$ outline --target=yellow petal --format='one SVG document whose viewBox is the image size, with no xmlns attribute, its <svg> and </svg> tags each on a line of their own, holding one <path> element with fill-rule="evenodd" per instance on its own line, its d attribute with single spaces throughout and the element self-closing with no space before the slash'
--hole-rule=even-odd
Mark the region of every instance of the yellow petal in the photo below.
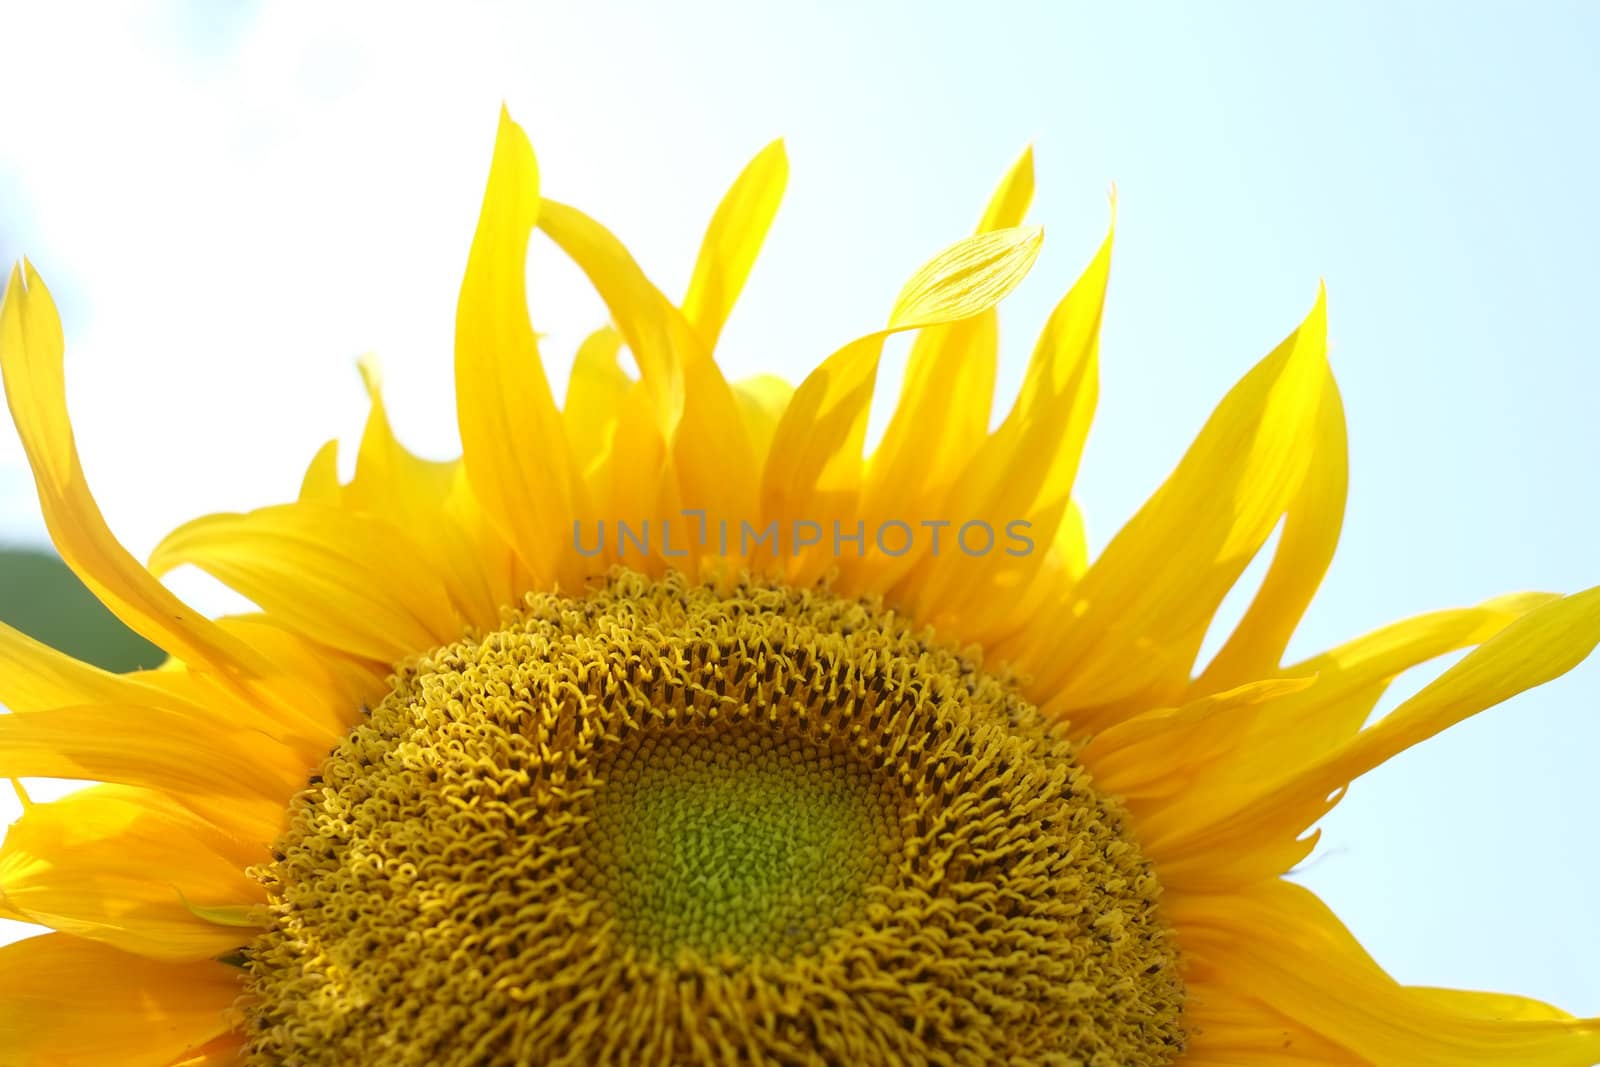
<svg viewBox="0 0 1600 1067">
<path fill-rule="evenodd" d="M 305 765 L 319 764 L 329 748 L 360 720 L 362 707 L 376 703 L 388 690 L 387 678 L 393 667 L 391 663 L 351 656 L 300 635 L 262 614 L 220 617 L 217 625 L 250 644 L 272 665 L 272 673 L 259 679 L 258 688 L 271 703 L 260 729 L 277 723 L 286 743 L 297 736 L 306 738 Z M 150 684 L 175 687 L 180 696 L 198 703 L 205 699 L 208 677 L 183 671 L 181 680 L 148 679 Z M 208 703 L 222 709 L 219 721 L 237 725 L 254 721 L 239 706 L 227 707 L 214 695 Z"/>
<path fill-rule="evenodd" d="M 151 567 L 162 574 L 184 563 L 193 564 L 249 598 L 277 622 L 331 647 L 392 664 L 458 637 L 462 626 L 436 575 L 418 567 L 411 545 L 390 525 L 366 515 L 308 504 L 267 507 L 245 514 L 219 514 L 196 519 L 169 534 L 152 552 Z"/>
<path fill-rule="evenodd" d="M 441 462 L 421 459 L 403 446 L 396 437 L 389 422 L 374 362 L 369 359 L 363 364 L 371 405 L 358 454 L 354 476 L 340 496 L 344 507 L 384 518 L 414 549 L 414 566 L 431 574 L 444 589 L 457 616 L 481 628 L 497 624 L 504 603 L 486 577 L 482 562 L 493 546 L 482 544 L 449 513 L 447 506 L 457 480 L 459 461 Z"/>
<path fill-rule="evenodd" d="M 130 628 L 186 662 L 232 672 L 256 662 L 249 649 L 232 640 L 172 594 L 115 540 L 87 487 L 67 414 L 63 366 L 64 347 L 60 320 L 52 298 L 30 264 L 12 268 L 0 312 L 0 369 L 10 410 L 33 471 L 47 528 L 61 557 L 92 592 Z"/>
<path fill-rule="evenodd" d="M 459 299 L 456 329 L 456 369 L 457 409 L 467 476 L 491 523 L 512 546 L 537 582 L 552 582 L 581 488 L 569 457 L 565 434 L 542 365 L 527 309 L 525 272 L 529 237 L 540 213 L 538 171 L 530 144 L 523 132 L 503 110 L 488 184 Z"/>
<path fill-rule="evenodd" d="M 149 791 L 117 786 L 98 786 L 69 794 L 53 802 L 31 805 L 8 830 L 0 850 L 0 898 L 31 921 L 141 955 L 172 961 L 207 960 L 235 949 L 251 935 L 203 920 L 201 909 L 209 906 L 265 903 L 261 886 L 243 872 L 245 866 L 269 858 L 260 844 L 246 848 L 171 799 Z"/>
<path fill-rule="evenodd" d="M 455 463 L 424 460 L 408 451 L 396 437 L 390 424 L 383 400 L 375 363 L 368 358 L 361 364 L 368 391 L 370 408 L 357 456 L 355 474 L 340 498 L 347 507 L 385 516 L 406 532 L 423 540 L 427 531 L 416 528 L 437 518 L 437 502 L 445 496 L 453 476 Z"/>
<path fill-rule="evenodd" d="M 920 331 L 910 352 L 898 404 L 867 470 L 863 492 L 863 511 L 874 528 L 887 520 L 916 521 L 941 518 L 942 493 L 988 435 L 998 351 L 998 317 L 992 309 L 962 321 Z M 1030 203 L 1034 185 L 1031 147 L 1010 168 L 989 202 L 976 232 L 981 233 L 1020 225 Z M 874 553 L 875 588 L 880 591 L 915 563 L 910 553 L 898 560 Z"/>
<path fill-rule="evenodd" d="M 232 1005 L 241 993 L 240 971 L 217 962 L 165 963 L 122 952 L 108 946 L 62 934 L 47 934 L 0 947 L 0 1027 L 8 1064 L 36 1067 L 164 1067 L 224 1036 L 236 1023 Z"/>
<path fill-rule="evenodd" d="M 257 805 L 281 807 L 304 780 L 304 765 L 299 756 L 259 732 L 227 729 L 192 716 L 157 707 L 103 704 L 0 715 L 0 776 L 16 778 L 51 777 L 134 785 L 180 795 L 246 797 Z"/>
<path fill-rule="evenodd" d="M 671 517 L 680 520 L 672 458 L 658 422 L 653 417 L 654 402 L 652 390 L 641 381 L 633 383 L 623 400 L 613 444 L 599 480 L 607 487 L 607 504 L 602 514 L 608 523 L 610 541 L 605 553 L 587 560 L 597 573 L 610 562 L 619 562 L 653 575 L 661 573 L 667 560 L 657 552 L 629 553 L 619 547 L 618 521 L 627 522 L 635 532 L 646 528 L 646 522 L 660 530 L 662 521 Z"/>
<path fill-rule="evenodd" d="M 620 242 L 599 224 L 573 208 L 547 200 L 539 226 L 584 270 L 608 306 L 613 320 L 638 363 L 643 384 L 649 389 L 661 433 L 670 439 L 673 471 L 683 506 L 727 516 L 750 516 L 755 508 L 758 471 L 733 392 L 686 319 L 646 277 Z M 692 548 L 687 565 L 692 571 L 698 552 Z"/>
<path fill-rule="evenodd" d="M 1009 610 L 1000 618 L 991 620 L 984 629 L 989 634 L 985 647 L 994 662 L 1013 664 L 1023 675 L 1032 678 L 1040 674 L 1039 665 L 1029 659 L 1042 649 L 1033 620 L 1063 618 L 1070 614 L 1075 588 L 1087 568 L 1087 535 L 1083 515 L 1075 501 L 1069 500 L 1055 528 L 1054 542 L 1043 545 L 1035 544 L 1033 551 L 1042 552 L 1044 559 L 1021 590 L 1008 597 Z M 1029 695 L 1043 704 L 1046 697 L 1029 689 Z"/>
<path fill-rule="evenodd" d="M 1491 706 L 1562 675 L 1584 660 L 1600 641 L 1600 586 L 1545 603 L 1521 616 L 1464 659 L 1357 738 L 1330 765 L 1338 775 L 1350 770 L 1362 774 L 1402 751 Z"/>
<path fill-rule="evenodd" d="M 7 665 L 0 673 L 0 704 L 16 713 L 43 712 L 60 707 L 111 705 L 148 707 L 163 710 L 173 721 L 194 723 L 199 728 L 223 727 L 256 729 L 269 741 L 317 756 L 344 730 L 330 731 L 325 723 L 312 721 L 300 713 L 310 701 L 304 673 L 288 679 L 279 699 L 266 708 L 223 683 L 217 675 L 180 669 L 162 669 L 119 675 L 77 661 L 0 623 L 0 661 Z M 252 682 L 258 695 L 273 683 L 270 673 L 258 673 Z"/>
<path fill-rule="evenodd" d="M 618 362 L 623 338 L 613 327 L 604 327 L 589 335 L 576 352 L 562 414 L 575 459 L 583 471 L 591 511 L 575 517 L 574 546 L 598 574 L 616 563 L 614 526 L 618 517 L 639 518 L 635 513 L 615 511 L 619 497 L 615 467 L 634 465 L 640 457 L 620 455 L 617 450 L 640 432 L 649 439 L 646 448 L 658 466 L 665 454 L 664 440 L 649 408 L 647 388 L 631 379 Z M 644 405 L 636 410 L 630 397 L 637 388 Z M 628 419 L 641 420 L 647 425 L 624 426 Z M 602 531 L 609 525 L 614 536 L 607 538 Z M 593 540 L 601 542 L 596 550 Z"/>
<path fill-rule="evenodd" d="M 1311 457 L 1308 436 L 1328 389 L 1325 305 L 1321 294 L 1302 326 L 1253 370 L 1225 398 L 1171 477 L 1123 528 L 1078 584 L 1071 611 L 1033 659 L 1046 666 L 1038 687 L 1050 695 L 1047 709 L 1087 733 L 1128 710 L 1175 703 L 1187 688 L 1189 670 L 1216 609 L 1299 492 Z"/>
<path fill-rule="evenodd" d="M 1279 671 L 1290 677 L 1315 677 L 1311 688 L 1274 701 L 1229 751 L 1216 753 L 1201 769 L 1182 802 L 1159 812 L 1145 814 L 1140 831 L 1158 842 L 1173 832 L 1204 827 L 1272 789 L 1349 741 L 1360 729 L 1389 685 L 1403 671 L 1451 652 L 1482 643 L 1531 610 L 1558 599 L 1553 593 L 1530 593 L 1498 598 L 1475 607 L 1436 612 L 1399 622 Z"/>
<path fill-rule="evenodd" d="M 1186 998 L 1184 1014 L 1189 1036 L 1181 1061 L 1182 1067 L 1373 1067 L 1371 1061 L 1361 1058 L 1304 1024 L 1281 1013 L 1251 989 L 1233 987 L 1229 973 L 1203 960 L 1187 959 L 1185 965 Z"/>
<path fill-rule="evenodd" d="M 769 522 L 777 522 L 779 544 L 762 552 L 770 560 L 792 555 L 784 528 L 797 519 L 820 524 L 826 533 L 830 521 L 848 522 L 853 513 L 862 462 L 861 449 L 884 334 L 878 333 L 853 342 L 828 357 L 795 391 L 776 428 L 763 475 L 762 510 Z M 790 580 L 803 585 L 807 576 L 791 570 Z"/>
<path fill-rule="evenodd" d="M 948 489 L 987 436 L 999 344 L 998 315 L 992 310 L 972 318 L 919 332 L 908 359 L 899 402 L 866 471 L 863 492 L 863 510 L 876 524 L 893 519 L 912 522 L 942 518 L 942 504 Z M 880 553 L 874 563 L 884 569 L 883 584 L 913 566 L 915 558 L 909 553 L 898 563 Z"/>
<path fill-rule="evenodd" d="M 1087 569 L 1087 535 L 1085 519 L 1081 510 L 1075 501 L 1069 501 L 1065 515 L 1058 526 L 1053 547 L 1068 581 L 1075 583 Z"/>
<path fill-rule="evenodd" d="M 249 643 L 268 668 L 253 677 L 248 699 L 209 672 L 190 670 L 180 664 L 121 676 L 140 686 L 114 703 L 168 707 L 221 730 L 249 730 L 293 753 L 302 766 L 316 765 L 358 719 L 361 704 L 378 699 L 388 688 L 384 681 L 393 666 L 351 657 L 293 633 L 257 614 L 216 620 L 223 630 Z M 79 705 L 84 701 L 61 701 L 49 707 Z"/>
<path fill-rule="evenodd" d="M 717 208 L 705 234 L 683 306 L 683 313 L 707 352 L 713 351 L 723 326 L 746 281 L 780 203 L 788 175 L 788 164 L 782 140 L 772 141 L 747 164 Z"/>
<path fill-rule="evenodd" d="M 614 329 L 607 327 L 594 332 L 580 345 L 574 360 L 562 413 L 565 427 L 575 460 L 587 473 L 602 461 L 609 450 L 623 399 L 633 383 L 618 362 L 622 339 Z"/>
<path fill-rule="evenodd" d="M 978 234 L 950 246 L 918 270 L 901 290 L 889 319 L 889 332 L 924 327 L 965 319 L 990 309 L 1013 290 L 1031 270 L 1042 243 L 1042 227 L 1017 226 Z"/>
<path fill-rule="evenodd" d="M 1029 144 L 1008 169 L 986 205 L 977 229 L 981 233 L 1020 225 L 1028 210 L 1035 192 L 1035 175 L 1033 149 Z"/>
<path fill-rule="evenodd" d="M 1278 545 L 1263 583 L 1243 618 L 1192 688 L 1197 695 L 1234 685 L 1274 670 L 1331 563 L 1341 530 L 1348 486 L 1347 439 L 1343 406 L 1330 372 L 1318 410 L 1311 462 L 1299 493 L 1289 502 Z"/>
<path fill-rule="evenodd" d="M 137 678 L 109 672 L 72 658 L 0 622 L 0 660 L 5 666 L 0 672 L 0 705 L 15 712 L 32 711 L 75 704 L 163 702 L 158 691 L 140 683 Z"/>
<path fill-rule="evenodd" d="M 332 438 L 319 449 L 306 470 L 298 497 L 299 501 L 334 506 L 339 500 L 342 488 L 339 482 L 337 466 L 338 456 L 338 441 Z"/>
<path fill-rule="evenodd" d="M 1240 894 L 1173 894 L 1166 907 L 1187 953 L 1225 975 L 1231 987 L 1249 990 L 1285 1015 L 1331 1039 L 1372 1064 L 1455 1067 L 1585 1067 L 1600 1060 L 1600 1019 L 1576 1020 L 1536 1002 L 1483 994 L 1450 995 L 1404 987 L 1384 973 L 1331 911 L 1306 888 L 1273 879 Z"/>
<path fill-rule="evenodd" d="M 672 444 L 672 461 L 676 474 L 676 507 L 704 510 L 708 515 L 745 516 L 756 515 L 759 505 L 762 455 L 752 444 L 746 428 L 746 417 L 739 400 L 715 363 L 708 356 L 689 361 L 685 366 L 684 419 L 678 424 Z M 700 554 L 700 545 L 690 545 L 690 567 Z"/>
<path fill-rule="evenodd" d="M 1077 280 L 1053 310 L 1035 346 L 1016 401 L 995 436 L 998 441 L 1028 441 L 1030 433 L 1046 434 L 1035 441 L 1044 449 L 1046 469 L 1065 471 L 1057 476 L 1059 496 L 1070 487 L 1081 456 L 1098 392 L 1098 341 L 1110 271 L 1114 234 L 1111 229 Z M 1025 449 L 1012 444 L 1011 450 L 1020 454 Z M 1043 430 L 1033 429 L 1042 422 Z"/>
<path fill-rule="evenodd" d="M 229 1033 L 191 1052 L 187 1051 L 169 1063 L 166 1067 L 242 1067 L 245 1063 L 245 1040 L 242 1033 Z"/>
<path fill-rule="evenodd" d="M 1098 339 L 1110 269 L 1113 234 L 1108 233 L 1093 259 L 1052 313 L 1036 345 L 1015 404 L 1000 427 L 979 446 L 949 490 L 941 512 L 967 522 L 977 520 L 1000 532 L 1016 519 L 1028 522 L 1029 536 L 1039 544 L 1051 544 L 1070 504 L 1071 492 L 1093 416 L 1098 390 Z M 960 638 L 989 645 L 1019 621 L 1014 610 L 1021 591 L 1029 588 L 1047 556 L 1037 551 L 1013 555 L 998 552 L 973 558 L 956 552 L 948 559 L 923 558 L 919 566 L 911 602 L 921 617 L 938 626 L 960 628 Z"/>
<path fill-rule="evenodd" d="M 914 276 L 899 295 L 887 328 L 850 343 L 826 359 L 795 391 L 776 430 L 762 481 L 762 506 L 765 519 L 783 524 L 798 518 L 819 523 L 829 534 L 831 522 L 851 525 L 861 481 L 867 415 L 884 339 L 893 332 L 943 324 L 986 311 L 1018 285 L 1037 256 L 1042 232 L 1037 228 L 1018 227 L 969 237 L 938 254 Z M 790 580 L 803 582 L 826 566 L 827 555 L 817 552 L 803 558 L 798 569 L 790 567 Z"/>
<path fill-rule="evenodd" d="M 680 311 L 652 284 L 619 240 L 596 221 L 569 205 L 547 200 L 542 203 L 537 225 L 589 276 L 641 371 L 641 378 L 652 390 L 658 418 L 665 433 L 674 432 L 682 415 L 684 399 L 684 363 L 703 349 Z"/>
<path fill-rule="evenodd" d="M 751 447 L 759 463 L 764 464 L 779 422 L 793 395 L 794 387 L 777 375 L 763 374 L 734 383 L 735 394 Z"/>
<path fill-rule="evenodd" d="M 494 603 L 500 605 L 519 603 L 526 593 L 541 584 L 523 563 L 515 548 L 502 536 L 474 492 L 464 462 L 458 461 L 454 464 L 453 477 L 449 492 L 442 505 L 444 520 L 458 528 L 469 543 L 476 546 L 480 575 Z M 583 506 L 586 502 L 581 495 L 575 506 Z"/>
<path fill-rule="evenodd" d="M 1600 641 L 1600 588 L 1552 600 L 1521 615 L 1388 715 L 1267 788 L 1248 795 L 1243 803 L 1202 823 L 1194 812 L 1182 820 L 1171 820 L 1160 829 L 1141 827 L 1141 842 L 1159 859 L 1165 881 L 1193 885 L 1226 884 L 1266 873 L 1281 873 L 1308 853 L 1312 840 L 1299 837 L 1332 808 L 1353 780 L 1397 754 L 1510 697 L 1560 676 L 1583 660 Z"/>
<path fill-rule="evenodd" d="M 1474 1017 L 1510 1021 L 1571 1021 L 1574 1017 L 1569 1013 L 1546 1003 L 1518 995 L 1431 987 L 1413 986 L 1407 988 L 1408 995 L 1454 1014 L 1463 1014 Z"/>
<path fill-rule="evenodd" d="M 1079 756 L 1093 774 L 1098 788 L 1119 797 L 1137 810 L 1153 798 L 1181 803 L 1192 790 L 1193 781 L 1221 754 L 1240 744 L 1250 727 L 1259 721 L 1261 706 L 1276 699 L 1308 689 L 1315 681 L 1314 677 L 1263 680 L 1204 697 L 1178 708 L 1155 710 L 1121 722 L 1092 737 Z"/>
</svg>

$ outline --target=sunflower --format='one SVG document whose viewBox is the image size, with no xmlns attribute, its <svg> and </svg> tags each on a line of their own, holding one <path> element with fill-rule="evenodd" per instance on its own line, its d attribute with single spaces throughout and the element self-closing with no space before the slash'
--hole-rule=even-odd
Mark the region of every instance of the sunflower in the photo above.
<svg viewBox="0 0 1600 1067">
<path fill-rule="evenodd" d="M 1282 653 L 1332 558 L 1346 495 L 1345 420 L 1326 356 L 1324 301 L 1226 396 L 1171 476 L 1091 564 L 1071 491 L 1097 394 L 1097 339 L 1112 237 L 1048 318 L 1011 411 L 991 429 L 999 302 L 1032 266 L 1042 234 L 1021 224 L 1034 187 L 1027 153 L 1008 171 L 974 234 L 936 256 L 901 290 L 884 328 L 840 348 L 794 390 L 773 376 L 730 384 L 711 355 L 776 210 L 788 167 L 777 143 L 750 162 L 713 216 L 684 302 L 666 299 L 612 235 L 574 208 L 542 197 L 528 139 L 504 113 L 458 305 L 455 378 L 463 457 L 444 463 L 417 458 L 391 432 L 375 367 L 363 364 L 372 405 L 351 481 L 341 482 L 332 441 L 314 457 L 295 502 L 195 520 L 166 537 L 143 566 L 115 541 L 86 487 L 66 414 L 61 326 L 47 290 L 27 264 L 12 270 L 0 322 L 4 386 L 58 551 L 105 604 L 172 657 L 158 670 L 112 675 L 0 630 L 0 774 L 85 779 L 93 786 L 25 809 L 0 849 L 0 912 L 54 929 L 0 950 L 0 1062 L 7 1064 L 1038 1064 L 1121 1067 L 1330 1064 L 1574 1067 L 1600 1062 L 1600 1025 L 1519 997 L 1400 986 L 1312 893 L 1284 877 L 1313 850 L 1316 825 L 1355 779 L 1393 755 L 1580 662 L 1600 639 L 1600 593 L 1525 594 L 1409 619 L 1290 666 Z M 613 322 L 581 345 L 560 407 L 545 378 L 525 302 L 525 257 L 538 227 L 593 280 Z M 916 332 L 898 407 L 869 459 L 865 425 L 885 337 Z M 1195 672 L 1202 639 L 1228 590 L 1281 526 L 1262 587 L 1215 657 Z M 257 612 L 208 620 L 158 581 L 189 563 L 253 600 Z M 1389 683 L 1406 668 L 1463 648 L 1468 655 L 1374 725 L 1366 721 Z"/>
</svg>

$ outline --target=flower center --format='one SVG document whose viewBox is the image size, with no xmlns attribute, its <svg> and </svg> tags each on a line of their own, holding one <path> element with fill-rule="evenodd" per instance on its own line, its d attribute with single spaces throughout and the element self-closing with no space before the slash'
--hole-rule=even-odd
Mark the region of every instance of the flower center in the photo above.
<svg viewBox="0 0 1600 1067">
<path fill-rule="evenodd" d="M 750 581 L 729 590 L 621 573 L 585 597 L 536 596 L 500 630 L 439 649 L 400 668 L 391 692 L 345 740 L 291 806 L 289 828 L 260 876 L 271 897 L 272 925 L 249 947 L 248 1062 L 321 1064 L 730 1063 L 1079 1062 L 1164 1067 L 1182 1052 L 1182 985 L 1156 902 L 1158 887 L 1113 802 L 1096 794 L 1067 741 L 1009 686 L 874 604 Z"/>
<path fill-rule="evenodd" d="M 578 856 L 578 868 L 587 885 L 614 910 L 622 941 L 661 959 L 685 949 L 710 957 L 724 951 L 742 958 L 787 956 L 816 948 L 829 931 L 861 913 L 868 887 L 882 882 L 900 845 L 897 804 L 889 782 L 878 780 L 845 746 L 821 744 L 743 720 L 681 731 L 681 736 L 639 733 L 600 762 L 598 778 L 605 784 L 593 801 L 592 849 Z"/>
</svg>

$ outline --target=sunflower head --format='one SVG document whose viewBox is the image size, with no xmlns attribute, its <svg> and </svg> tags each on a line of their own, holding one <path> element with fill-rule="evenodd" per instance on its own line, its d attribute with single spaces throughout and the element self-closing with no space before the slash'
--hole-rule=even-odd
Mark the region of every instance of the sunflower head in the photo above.
<svg viewBox="0 0 1600 1067">
<path fill-rule="evenodd" d="M 689 1062 L 708 1047 L 759 1062 L 926 1062 L 953 1057 L 1027 1063 L 1064 1050 L 1085 1060 L 1110 1049 L 1127 1065 L 1166 1064 L 1181 1046 L 1181 987 L 1167 930 L 1155 915 L 1157 883 L 1113 803 L 1097 795 L 1064 738 L 1008 686 L 926 639 L 880 605 L 750 579 L 723 593 L 675 575 L 659 582 L 624 572 L 580 599 L 544 593 L 498 631 L 433 651 L 402 668 L 392 691 L 326 762 L 316 783 L 295 800 L 277 861 L 261 872 L 273 905 L 273 926 L 248 949 L 253 1050 L 265 1063 L 310 1060 L 335 1048 L 347 1062 L 382 1047 L 395 1062 L 430 1062 L 466 1047 L 494 1062 L 542 1062 L 558 1047 L 587 1062 Z"/>
<path fill-rule="evenodd" d="M 1097 394 L 1098 328 L 1110 267 L 1110 235 L 1048 318 L 1009 412 L 991 420 L 999 303 L 1038 255 L 1031 154 L 1009 169 L 972 234 L 931 259 L 901 290 L 882 325 L 838 349 L 794 389 L 772 376 L 730 383 L 713 351 L 776 210 L 788 166 L 780 144 L 758 154 L 715 213 L 685 298 L 665 297 L 612 234 L 578 210 L 543 196 L 527 137 L 504 115 L 457 309 L 456 392 L 463 456 L 423 461 L 397 442 L 370 363 L 371 414 L 348 482 L 332 442 L 314 458 L 296 501 L 187 523 L 140 564 L 115 541 L 87 490 L 66 415 L 60 321 L 32 268 L 14 270 L 0 315 L 0 370 L 57 548 L 104 604 L 173 657 L 162 669 L 111 676 L 0 628 L 0 775 L 84 778 L 94 787 L 27 810 L 0 847 L 0 914 L 55 928 L 0 952 L 0 1060 L 8 1064 L 860 1064 L 1021 1064 L 1114 1067 L 1328 1064 L 1578 1067 L 1600 1061 L 1600 1025 L 1521 998 L 1404 987 L 1386 975 L 1313 895 L 1284 877 L 1314 846 L 1312 827 L 1356 778 L 1398 752 L 1582 660 L 1600 639 L 1600 593 L 1526 594 L 1406 621 L 1296 664 L 1283 653 L 1333 554 L 1346 495 L 1344 415 L 1327 360 L 1325 300 L 1226 396 L 1170 477 L 1091 564 L 1072 490 Z M 562 402 L 550 390 L 525 302 L 526 247 L 536 228 L 574 259 L 604 297 L 611 319 L 581 346 Z M 184 564 L 202 568 L 254 601 L 255 613 L 212 620 L 191 611 L 158 578 Z M 869 456 L 865 428 L 886 337 L 915 333 L 899 404 Z M 1277 531 L 1262 587 L 1213 659 L 1196 662 L 1220 604 Z M 1392 678 L 1412 665 L 1470 646 L 1467 657 L 1373 726 L 1366 720 Z"/>
</svg>

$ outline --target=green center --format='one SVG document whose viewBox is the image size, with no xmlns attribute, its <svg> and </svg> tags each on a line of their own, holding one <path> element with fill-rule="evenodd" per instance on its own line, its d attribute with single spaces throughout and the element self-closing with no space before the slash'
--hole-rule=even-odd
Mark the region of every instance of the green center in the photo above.
<svg viewBox="0 0 1600 1067">
<path fill-rule="evenodd" d="M 810 741 L 744 725 L 654 732 L 620 749 L 602 765 L 593 811 L 594 847 L 584 867 L 612 911 L 624 938 L 640 950 L 664 959 L 690 949 L 710 958 L 718 954 L 786 956 L 815 947 L 819 938 L 857 912 L 869 887 L 881 881 L 898 847 L 894 801 L 872 775 L 853 758 Z"/>
</svg>

